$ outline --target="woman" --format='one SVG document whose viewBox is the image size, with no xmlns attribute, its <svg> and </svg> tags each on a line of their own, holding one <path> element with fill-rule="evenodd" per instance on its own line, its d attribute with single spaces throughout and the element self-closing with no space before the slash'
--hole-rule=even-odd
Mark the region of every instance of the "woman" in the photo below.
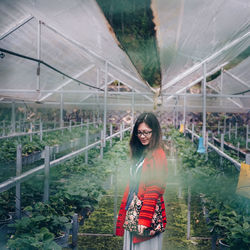
<svg viewBox="0 0 250 250">
<path fill-rule="evenodd" d="M 159 122 L 153 113 L 142 113 L 138 118 L 134 126 L 130 142 L 130 149 L 132 161 L 132 165 L 130 171 L 130 179 L 123 196 L 117 221 L 116 230 L 116 235 L 120 236 L 124 236 L 123 250 L 153 250 L 161 249 L 162 243 L 162 233 L 155 234 L 154 236 L 149 236 L 145 233 L 150 227 L 157 203 L 160 200 L 163 227 L 165 228 L 166 224 L 166 216 L 163 195 L 165 188 L 167 169 L 167 162 L 165 153 L 161 145 L 161 130 Z M 138 223 L 138 234 L 131 233 L 123 228 L 127 211 L 135 194 L 142 201 L 142 205 L 139 216 Z"/>
</svg>

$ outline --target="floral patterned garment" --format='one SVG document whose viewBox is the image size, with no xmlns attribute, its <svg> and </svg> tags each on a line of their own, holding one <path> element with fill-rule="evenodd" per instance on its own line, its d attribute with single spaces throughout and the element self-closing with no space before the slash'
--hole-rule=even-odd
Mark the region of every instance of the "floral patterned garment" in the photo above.
<svg viewBox="0 0 250 250">
<path fill-rule="evenodd" d="M 140 210 L 142 206 L 142 202 L 135 194 L 133 198 L 133 199 L 127 211 L 125 221 L 123 227 L 127 230 L 136 234 L 138 234 L 138 220 L 140 212 Z M 162 200 L 158 199 L 156 205 L 155 211 L 152 218 L 151 225 L 148 229 L 144 231 L 144 235 L 147 236 L 153 236 L 157 234 L 165 231 L 163 223 L 162 214 L 161 201 Z"/>
</svg>

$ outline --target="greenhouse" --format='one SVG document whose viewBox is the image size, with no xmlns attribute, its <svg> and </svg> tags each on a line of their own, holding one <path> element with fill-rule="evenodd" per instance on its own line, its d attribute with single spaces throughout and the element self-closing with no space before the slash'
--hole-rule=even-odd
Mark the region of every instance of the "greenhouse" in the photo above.
<svg viewBox="0 0 250 250">
<path fill-rule="evenodd" d="M 123 249 L 124 239 L 116 235 L 116 226 L 124 190 L 130 177 L 131 156 L 130 151 L 133 129 L 138 118 L 145 112 L 156 115 L 161 127 L 161 140 L 167 160 L 168 175 L 163 181 L 166 185 L 164 196 L 167 222 L 162 241 L 162 250 L 195 249 L 225 249 L 250 250 L 250 0 L 244 0 L 77 0 L 0 0 L 0 209 L 0 249 Z"/>
</svg>

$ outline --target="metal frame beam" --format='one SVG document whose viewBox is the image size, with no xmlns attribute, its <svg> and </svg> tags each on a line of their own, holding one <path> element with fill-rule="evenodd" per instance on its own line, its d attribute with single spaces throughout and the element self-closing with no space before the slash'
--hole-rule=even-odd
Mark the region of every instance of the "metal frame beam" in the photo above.
<svg viewBox="0 0 250 250">
<path fill-rule="evenodd" d="M 241 79 L 230 72 L 226 70 L 224 70 L 225 73 L 230 76 L 235 80 L 237 81 L 246 87 L 250 89 L 250 85 L 245 82 L 246 81 L 241 80 Z"/>
<path fill-rule="evenodd" d="M 92 64 L 86 68 L 82 71 L 74 76 L 73 78 L 78 78 L 89 71 L 90 70 L 96 66 Z M 55 91 L 59 90 L 67 85 L 73 81 L 74 80 L 70 79 L 68 80 L 64 83 L 62 84 L 53 91 Z M 43 97 L 39 99 L 39 102 L 43 101 L 53 94 L 55 92 L 51 92 L 49 93 Z M 42 92 L 41 90 L 40 92 Z"/>
<path fill-rule="evenodd" d="M 4 39 L 6 37 L 13 32 L 28 22 L 35 17 L 31 15 L 29 15 L 18 22 L 12 27 L 7 31 L 0 35 L 0 40 Z"/>
<path fill-rule="evenodd" d="M 165 85 L 163 86 L 162 91 L 163 91 L 170 87 L 174 85 L 187 76 L 194 72 L 200 68 L 201 68 L 204 63 L 207 63 L 223 53 L 225 51 L 229 49 L 250 36 L 250 32 L 247 32 L 247 33 L 236 39 L 213 54 L 201 62 L 197 64 L 196 64 L 181 74 L 180 74 Z"/>
<path fill-rule="evenodd" d="M 46 27 L 62 37 L 69 42 L 74 45 L 81 49 L 83 51 L 89 56 L 95 57 L 97 59 L 101 60 L 102 63 L 105 63 L 106 59 L 102 57 L 94 52 L 92 50 L 88 49 L 78 42 L 66 36 L 66 35 L 59 31 L 55 28 L 48 24 L 43 22 L 42 24 Z M 119 67 L 110 62 L 108 62 L 111 67 L 119 71 L 123 74 L 140 84 L 143 87 L 147 86 L 153 93 L 154 91 L 155 90 L 148 85 L 147 85 L 141 80 L 138 79 L 127 72 Z M 92 59 L 91 57 L 90 61 Z"/>
</svg>

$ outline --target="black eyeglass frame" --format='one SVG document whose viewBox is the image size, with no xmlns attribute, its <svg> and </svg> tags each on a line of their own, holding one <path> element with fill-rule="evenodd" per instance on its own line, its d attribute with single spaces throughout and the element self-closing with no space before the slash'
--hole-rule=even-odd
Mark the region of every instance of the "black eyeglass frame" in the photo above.
<svg viewBox="0 0 250 250">
<path fill-rule="evenodd" d="M 148 137 L 149 137 L 150 134 L 152 134 L 152 130 L 150 131 L 137 131 L 137 136 L 140 137 L 143 135 L 143 136 Z"/>
</svg>

